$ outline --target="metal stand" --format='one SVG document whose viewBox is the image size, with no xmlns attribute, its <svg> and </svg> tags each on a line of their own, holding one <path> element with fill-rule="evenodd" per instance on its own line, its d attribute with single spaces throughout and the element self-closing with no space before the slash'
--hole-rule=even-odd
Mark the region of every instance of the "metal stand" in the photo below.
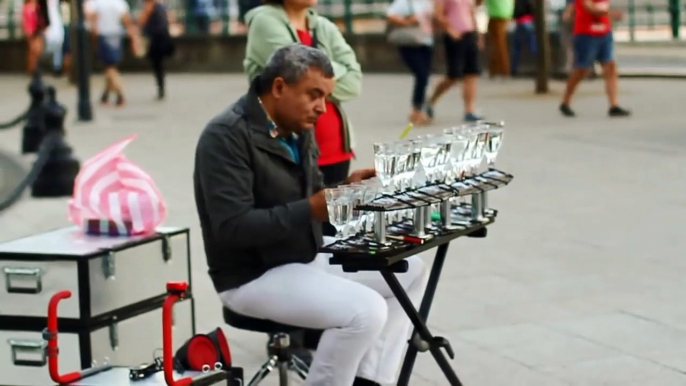
<svg viewBox="0 0 686 386">
<path fill-rule="evenodd" d="M 385 219 L 386 212 L 374 212 L 374 231 L 375 241 L 381 244 L 387 244 L 386 233 L 386 217 Z"/>
<path fill-rule="evenodd" d="M 274 369 L 278 370 L 279 376 L 279 386 L 288 386 L 288 371 L 292 369 L 302 380 L 306 380 L 309 369 L 308 366 L 297 357 L 292 355 L 290 351 L 290 338 L 288 334 L 283 333 L 279 333 L 274 336 L 273 342 L 269 347 L 270 358 L 263 364 L 259 370 L 253 377 L 247 385 L 250 386 L 258 386 Z"/>
<path fill-rule="evenodd" d="M 422 346 L 426 346 L 445 375 L 451 386 L 463 386 L 441 349 L 445 349 L 450 358 L 454 360 L 454 353 L 448 340 L 442 337 L 433 336 L 427 327 L 425 322 L 436 291 L 437 285 L 448 248 L 448 242 L 439 246 L 435 258 L 424 295 L 418 313 L 393 272 L 393 268 L 389 267 L 380 271 L 401 306 L 410 319 L 415 328 L 413 336 L 418 336 L 423 342 Z M 418 351 L 416 346 L 411 344 L 408 349 L 398 382 L 398 386 L 408 386 L 410 377 Z"/>
<path fill-rule="evenodd" d="M 451 200 L 445 200 L 440 204 L 441 210 L 441 221 L 443 229 L 452 230 L 457 228 L 452 225 L 452 207 Z"/>
<path fill-rule="evenodd" d="M 482 195 L 485 193 L 481 192 L 472 194 L 471 199 L 471 220 L 477 222 L 483 221 L 484 217 L 484 213 Z"/>
</svg>

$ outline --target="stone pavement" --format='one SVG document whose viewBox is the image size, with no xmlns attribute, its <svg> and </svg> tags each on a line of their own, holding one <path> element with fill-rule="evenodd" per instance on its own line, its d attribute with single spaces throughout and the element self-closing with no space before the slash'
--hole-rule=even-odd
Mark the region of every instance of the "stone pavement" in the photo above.
<svg viewBox="0 0 686 386">
<path fill-rule="evenodd" d="M 631 385 L 671 386 L 686 385 L 686 264 L 683 255 L 686 245 L 680 223 L 686 216 L 686 202 L 680 189 L 686 188 L 686 132 L 683 125 L 683 82 L 662 80 L 622 80 L 621 102 L 634 110 L 633 118 L 609 119 L 601 80 L 583 84 L 574 103 L 579 117 L 565 120 L 556 111 L 563 84 L 553 83 L 550 95 L 533 95 L 533 81 L 481 82 L 479 105 L 489 118 L 507 121 L 507 132 L 498 166 L 516 176 L 511 186 L 491 195 L 491 205 L 501 212 L 487 239 L 459 240 L 452 245 L 429 322 L 436 332 L 449 338 L 458 356 L 452 363 L 466 385 L 484 386 Z M 130 132 L 140 135 L 125 153 L 155 178 L 170 207 L 168 225 L 191 226 L 193 269 L 199 332 L 222 325 L 220 304 L 207 277 L 193 200 L 191 177 L 195 142 L 204 123 L 245 91 L 246 81 L 241 75 L 174 75 L 169 78 L 169 99 L 163 103 L 153 101 L 153 76 L 125 75 L 129 104 L 123 108 L 94 106 L 96 122 L 85 124 L 74 123 L 76 90 L 61 85 L 58 98 L 70 108 L 68 139 L 82 160 Z M 363 96 L 347 105 L 357 131 L 357 166 L 372 164 L 371 142 L 395 139 L 405 124 L 411 82 L 409 76 L 365 76 Z M 28 197 L 0 216 L 0 242 L 66 225 L 66 199 L 36 200 Z M 227 329 L 236 363 L 252 374 L 264 357 L 265 336 Z M 9 117 L 27 104 L 24 77 L 0 77 L 0 118 Z M 451 92 L 438 106 L 435 126 L 413 130 L 412 134 L 436 131 L 458 123 L 462 110 L 458 92 Z M 428 354 L 421 354 L 411 385 L 445 385 L 442 375 Z M 21 130 L 0 132 L 0 149 L 17 155 Z M 93 79 L 93 94 L 98 95 L 103 80 Z M 432 255 L 423 256 L 430 264 Z"/>
</svg>

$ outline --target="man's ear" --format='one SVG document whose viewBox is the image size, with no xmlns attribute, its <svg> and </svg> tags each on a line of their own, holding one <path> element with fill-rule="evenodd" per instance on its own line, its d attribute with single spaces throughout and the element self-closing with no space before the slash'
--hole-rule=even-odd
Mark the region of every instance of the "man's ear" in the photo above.
<svg viewBox="0 0 686 386">
<path fill-rule="evenodd" d="M 272 90 L 273 97 L 274 97 L 278 99 L 279 98 L 283 95 L 284 89 L 286 85 L 282 77 L 278 77 L 273 81 L 272 86 Z"/>
</svg>

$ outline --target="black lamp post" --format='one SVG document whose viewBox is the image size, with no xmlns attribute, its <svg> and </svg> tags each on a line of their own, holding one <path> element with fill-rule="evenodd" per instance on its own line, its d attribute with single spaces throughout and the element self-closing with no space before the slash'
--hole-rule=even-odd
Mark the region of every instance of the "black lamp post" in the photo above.
<svg viewBox="0 0 686 386">
<path fill-rule="evenodd" d="M 88 33 L 85 27 L 84 0 L 76 0 L 76 12 L 77 16 L 76 31 L 77 57 L 77 61 L 78 97 L 77 113 L 79 121 L 91 121 L 93 117 L 90 97 L 90 93 L 89 74 L 90 76 L 88 54 L 89 50 L 87 49 L 88 41 Z"/>
</svg>

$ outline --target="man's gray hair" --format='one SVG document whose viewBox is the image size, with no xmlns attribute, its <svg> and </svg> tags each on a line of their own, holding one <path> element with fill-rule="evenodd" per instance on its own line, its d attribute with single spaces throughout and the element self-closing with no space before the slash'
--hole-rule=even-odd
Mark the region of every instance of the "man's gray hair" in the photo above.
<svg viewBox="0 0 686 386">
<path fill-rule="evenodd" d="M 278 49 L 270 56 L 264 69 L 261 73 L 258 86 L 261 93 L 270 90 L 275 79 L 279 77 L 283 79 L 288 84 L 295 84 L 306 74 L 309 69 L 315 69 L 323 73 L 324 77 L 331 78 L 334 76 L 333 68 L 330 60 L 322 51 L 299 43 L 292 43 Z"/>
</svg>

